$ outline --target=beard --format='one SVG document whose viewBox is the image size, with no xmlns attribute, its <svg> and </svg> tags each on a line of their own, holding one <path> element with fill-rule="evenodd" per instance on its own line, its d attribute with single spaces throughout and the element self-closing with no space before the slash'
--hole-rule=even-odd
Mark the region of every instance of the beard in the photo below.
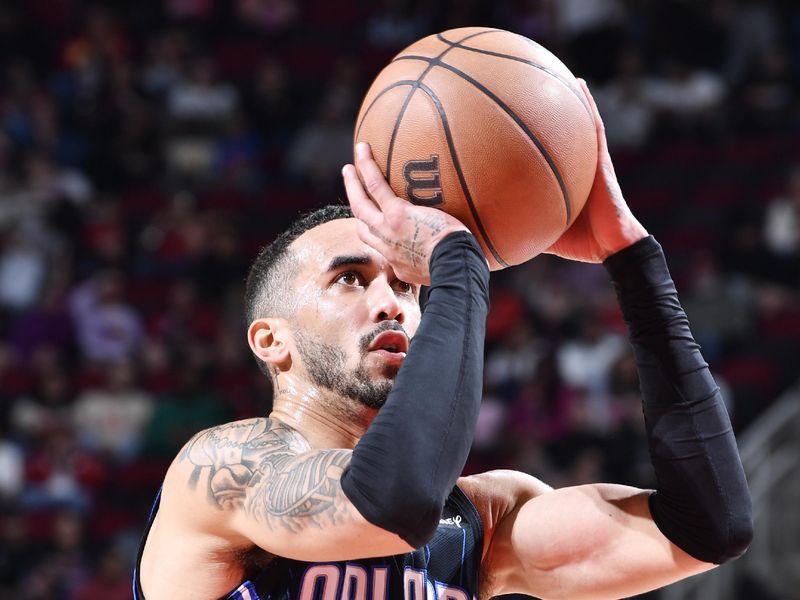
<svg viewBox="0 0 800 600">
<path fill-rule="evenodd" d="M 360 359 L 358 366 L 350 370 L 346 368 L 346 354 L 341 348 L 322 343 L 305 331 L 296 331 L 296 344 L 312 383 L 344 397 L 352 399 L 369 408 L 378 409 L 384 405 L 399 369 L 396 365 L 385 365 L 378 377 L 369 374 L 364 363 L 368 353 L 367 348 L 374 338 L 381 333 L 391 330 L 404 331 L 399 323 L 390 321 L 380 325 L 372 333 L 362 336 L 359 340 Z"/>
</svg>

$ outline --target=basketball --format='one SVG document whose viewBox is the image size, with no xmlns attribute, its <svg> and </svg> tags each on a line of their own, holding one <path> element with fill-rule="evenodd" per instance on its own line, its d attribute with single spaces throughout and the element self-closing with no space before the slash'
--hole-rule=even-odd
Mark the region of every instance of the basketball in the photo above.
<svg viewBox="0 0 800 600">
<path fill-rule="evenodd" d="M 356 121 L 355 142 L 367 141 L 395 194 L 416 204 L 437 207 L 458 218 L 476 235 L 493 270 L 521 263 L 546 250 L 574 221 L 584 205 L 593 182 L 597 160 L 597 137 L 591 111 L 573 74 L 557 57 L 534 41 L 508 31 L 473 27 L 450 30 L 423 38 L 402 51 L 379 73 L 365 96 Z"/>
</svg>

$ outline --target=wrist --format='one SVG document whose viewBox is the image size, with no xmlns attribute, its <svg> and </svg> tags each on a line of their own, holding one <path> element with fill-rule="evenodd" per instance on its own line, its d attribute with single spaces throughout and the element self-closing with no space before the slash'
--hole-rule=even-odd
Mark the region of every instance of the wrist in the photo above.
<svg viewBox="0 0 800 600">
<path fill-rule="evenodd" d="M 455 229 L 446 233 L 436 244 L 431 253 L 429 261 L 429 272 L 431 275 L 431 285 L 433 285 L 434 271 L 436 267 L 435 263 L 443 262 L 443 256 L 459 251 L 458 249 L 466 250 L 467 254 L 473 257 L 480 257 L 480 261 L 485 268 L 488 277 L 489 268 L 489 264 L 476 238 L 466 227 L 462 229 Z M 484 271 L 480 267 L 479 271 Z"/>
<path fill-rule="evenodd" d="M 634 218 L 622 225 L 619 236 L 610 244 L 606 248 L 606 252 L 603 261 L 648 237 L 649 235 L 647 231 L 638 220 Z"/>
<path fill-rule="evenodd" d="M 673 284 L 662 248 L 653 236 L 647 236 L 612 255 L 602 263 L 610 275 L 623 309 L 632 295 L 636 296 L 637 300 L 649 304 L 654 296 L 662 292 L 665 284 L 673 287 Z"/>
</svg>

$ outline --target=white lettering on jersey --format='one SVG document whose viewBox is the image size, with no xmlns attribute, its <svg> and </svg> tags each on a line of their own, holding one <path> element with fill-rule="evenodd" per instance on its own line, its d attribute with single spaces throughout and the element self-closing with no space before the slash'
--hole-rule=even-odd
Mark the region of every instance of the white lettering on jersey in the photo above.
<svg viewBox="0 0 800 600">
<path fill-rule="evenodd" d="M 429 580 L 425 569 L 418 569 L 411 567 L 405 567 L 404 574 L 404 600 L 436 600 L 436 592 L 433 583 Z"/>
<path fill-rule="evenodd" d="M 461 529 L 461 523 L 462 519 L 461 515 L 456 515 L 453 517 L 449 517 L 444 519 L 440 519 L 439 524 L 450 525 L 454 525 Z"/>
<path fill-rule="evenodd" d="M 384 566 L 372 567 L 369 573 L 366 567 L 353 563 L 347 563 L 342 577 L 342 569 L 336 564 L 316 564 L 308 567 L 302 577 L 298 600 L 312 600 L 316 598 L 323 600 L 367 600 L 367 592 L 371 582 L 371 600 L 388 600 L 388 589 L 389 567 Z M 405 567 L 403 579 L 403 588 L 404 600 L 474 600 L 460 587 L 448 585 L 439 581 L 434 582 L 428 579 L 426 570 L 409 567 Z"/>
<path fill-rule="evenodd" d="M 315 564 L 307 569 L 303 575 L 299 596 L 299 600 L 311 600 L 314 598 L 317 585 L 322 585 L 321 600 L 337 600 L 337 594 L 339 586 L 340 576 L 340 569 L 338 565 L 332 564 Z"/>
<path fill-rule="evenodd" d="M 388 594 L 388 584 L 389 568 L 384 566 L 385 567 L 372 567 L 372 600 L 387 600 Z"/>
<path fill-rule="evenodd" d="M 339 597 L 342 600 L 366 600 L 367 590 L 367 581 L 368 577 L 366 569 L 360 565 L 349 563 L 346 566 L 342 591 Z"/>
<path fill-rule="evenodd" d="M 404 580 L 403 587 L 405 600 L 426 600 L 425 595 L 427 577 L 425 572 L 411 567 L 406 567 L 404 571 Z"/>
</svg>

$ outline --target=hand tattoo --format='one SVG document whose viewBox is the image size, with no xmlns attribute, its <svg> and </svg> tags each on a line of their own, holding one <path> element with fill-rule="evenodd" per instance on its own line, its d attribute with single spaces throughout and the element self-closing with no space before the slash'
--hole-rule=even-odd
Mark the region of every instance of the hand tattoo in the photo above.
<svg viewBox="0 0 800 600">
<path fill-rule="evenodd" d="M 411 240 L 396 239 L 385 234 L 371 226 L 369 228 L 372 234 L 391 247 L 404 253 L 404 259 L 410 261 L 413 266 L 418 266 L 429 258 L 424 249 L 424 244 L 441 232 L 444 228 L 445 223 L 443 219 L 437 215 L 423 215 L 414 214 L 408 218 L 414 222 L 414 233 Z M 425 234 L 420 233 L 427 229 Z"/>
</svg>

